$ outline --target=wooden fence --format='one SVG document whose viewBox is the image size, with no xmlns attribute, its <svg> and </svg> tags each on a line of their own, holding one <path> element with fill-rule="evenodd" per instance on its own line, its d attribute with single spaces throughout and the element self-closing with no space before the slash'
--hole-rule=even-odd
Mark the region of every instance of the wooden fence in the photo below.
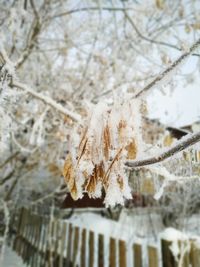
<svg viewBox="0 0 200 267">
<path fill-rule="evenodd" d="M 17 231 L 13 244 L 13 248 L 23 259 L 27 266 L 34 267 L 102 267 L 106 266 L 111 267 L 178 267 L 200 267 L 200 248 L 196 247 L 194 241 L 190 241 L 190 249 L 185 249 L 188 244 L 187 242 L 179 242 L 179 246 L 181 246 L 185 252 L 183 256 L 180 255 L 181 265 L 176 261 L 169 247 L 171 244 L 169 241 L 161 240 L 157 246 L 149 245 L 143 245 L 138 243 L 130 244 L 122 240 L 118 240 L 111 237 L 109 239 L 101 234 L 96 234 L 93 232 L 76 226 L 61 220 L 50 220 L 49 218 L 40 216 L 32 213 L 28 210 L 24 208 L 20 212 Z"/>
</svg>

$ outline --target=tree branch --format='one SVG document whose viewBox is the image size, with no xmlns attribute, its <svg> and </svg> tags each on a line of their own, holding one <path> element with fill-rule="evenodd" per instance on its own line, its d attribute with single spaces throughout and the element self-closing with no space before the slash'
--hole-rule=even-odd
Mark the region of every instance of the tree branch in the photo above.
<svg viewBox="0 0 200 267">
<path fill-rule="evenodd" d="M 2 168 L 8 163 L 14 159 L 14 158 L 18 156 L 20 152 L 18 151 L 16 152 L 10 156 L 0 165 L 0 170 Z"/>
<path fill-rule="evenodd" d="M 67 116 L 71 118 L 72 120 L 76 122 L 80 122 L 80 116 L 77 114 L 68 110 L 58 103 L 49 97 L 35 91 L 31 89 L 31 88 L 24 84 L 16 81 L 13 81 L 12 86 L 16 87 L 17 88 L 21 89 L 25 91 L 34 97 L 42 101 L 46 104 L 53 108 L 62 114 Z"/>
<path fill-rule="evenodd" d="M 5 183 L 12 178 L 15 172 L 15 169 L 13 169 L 9 174 L 8 172 L 8 176 L 7 174 L 1 181 L 0 179 L 0 186 L 1 186 Z"/>
<path fill-rule="evenodd" d="M 101 7 L 95 6 L 93 7 L 87 7 L 74 9 L 60 13 L 56 14 L 51 17 L 47 18 L 48 20 L 53 19 L 59 17 L 67 16 L 68 15 L 79 12 L 96 11 L 102 10 L 105 11 L 120 11 L 133 10 L 133 8 L 114 7 Z"/>
<path fill-rule="evenodd" d="M 141 33 L 137 27 L 134 22 L 128 14 L 126 10 L 124 10 L 124 12 L 125 16 L 130 23 L 133 28 L 138 36 L 142 39 L 148 42 L 164 46 L 169 47 L 176 50 L 181 51 L 183 50 L 175 45 L 161 41 L 157 41 L 149 38 L 145 36 Z M 195 56 L 200 57 L 200 55 L 195 53 L 191 55 Z"/>
<path fill-rule="evenodd" d="M 176 60 L 166 69 L 157 76 L 153 81 L 148 84 L 140 91 L 134 96 L 134 98 L 138 98 L 139 97 L 145 93 L 154 86 L 157 85 L 162 80 L 169 74 L 178 66 L 188 57 L 200 46 L 200 37 L 188 50 L 188 51 L 184 53 Z"/>
<path fill-rule="evenodd" d="M 58 103 L 51 98 L 35 91 L 25 84 L 18 82 L 16 78 L 14 77 L 12 77 L 12 81 L 11 86 L 14 87 L 21 89 L 28 93 L 34 97 L 42 101 L 49 106 L 56 110 L 60 113 L 71 118 L 72 120 L 76 122 L 80 122 L 80 118 L 81 118 L 79 114 L 72 112 L 68 110 Z M 5 62 L 6 63 L 13 68 L 14 64 L 10 61 L 4 48 L 0 46 L 0 54 L 2 55 L 3 59 Z"/>
<path fill-rule="evenodd" d="M 186 136 L 183 141 L 180 140 L 176 145 L 170 148 L 166 151 L 157 156 L 156 156 L 142 160 L 133 160 L 135 161 L 130 160 L 125 163 L 125 165 L 131 168 L 140 167 L 157 163 L 163 161 L 168 158 L 182 151 L 200 141 L 200 132 L 196 132 L 198 133 L 193 134 L 188 137 Z"/>
</svg>

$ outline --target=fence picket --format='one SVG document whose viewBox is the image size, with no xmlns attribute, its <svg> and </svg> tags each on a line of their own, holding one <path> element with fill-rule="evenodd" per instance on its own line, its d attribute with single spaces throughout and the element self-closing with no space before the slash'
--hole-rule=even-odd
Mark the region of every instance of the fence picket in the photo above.
<svg viewBox="0 0 200 267">
<path fill-rule="evenodd" d="M 67 263 L 69 267 L 71 264 L 71 259 L 72 249 L 71 251 L 72 245 L 72 234 L 73 228 L 71 222 L 68 227 L 68 237 L 67 252 Z"/>
<path fill-rule="evenodd" d="M 89 265 L 87 266 L 92 267 L 94 266 L 94 232 L 90 231 L 89 234 Z"/>
<path fill-rule="evenodd" d="M 172 243 L 169 241 L 165 240 L 161 240 L 162 257 L 162 267 L 178 267 L 178 264 L 175 259 L 173 255 L 171 249 L 170 251 L 170 247 Z"/>
<path fill-rule="evenodd" d="M 126 245 L 125 241 L 119 240 L 119 267 L 125 267 L 127 266 L 126 251 Z"/>
<path fill-rule="evenodd" d="M 109 253 L 109 267 L 116 267 L 116 240 L 112 238 L 110 238 Z"/>
<path fill-rule="evenodd" d="M 142 248 L 140 244 L 134 244 L 133 247 L 133 258 L 134 266 L 132 267 L 142 267 Z"/>
<path fill-rule="evenodd" d="M 149 267 L 158 267 L 158 253 L 156 248 L 151 246 L 148 246 L 148 257 Z"/>
<path fill-rule="evenodd" d="M 192 241 L 191 245 L 190 258 L 190 263 L 192 267 L 199 267 L 200 265 L 200 248 Z"/>
<path fill-rule="evenodd" d="M 66 239 L 66 235 L 67 225 L 64 221 L 64 223 L 62 223 L 61 236 L 61 243 L 60 247 L 59 262 L 59 267 L 63 267 L 64 255 L 63 257 L 65 247 Z"/>
<path fill-rule="evenodd" d="M 104 236 L 101 234 L 99 234 L 98 237 L 98 267 L 104 267 Z"/>
<path fill-rule="evenodd" d="M 80 263 L 81 265 L 79 266 L 84 267 L 86 266 L 86 256 L 85 258 L 86 252 L 86 229 L 84 229 L 82 230 L 81 243 L 81 254 Z"/>
<path fill-rule="evenodd" d="M 24 208 L 22 208 L 19 214 L 18 221 L 18 225 L 13 243 L 13 249 L 20 255 L 27 266 L 34 267 L 65 267 L 94 267 L 97 259 L 97 266 L 102 267 L 106 264 L 104 252 L 104 236 L 101 234 L 96 235 L 91 231 L 87 232 L 86 229 L 80 229 L 79 227 L 68 224 L 62 221 L 54 220 L 49 222 L 49 218 L 37 215 Z M 184 255 L 178 255 L 179 262 L 176 261 L 170 248 L 172 242 L 161 239 L 162 267 L 189 267 L 200 267 L 200 250 L 195 240 L 189 240 L 177 241 L 181 252 L 184 252 Z M 117 241 L 115 238 L 110 238 L 109 245 L 109 267 L 124 267 L 128 266 L 130 258 L 127 258 L 127 243 L 121 240 Z M 158 259 L 160 259 L 159 248 L 150 245 L 147 247 L 148 257 L 148 267 L 158 267 L 159 265 Z M 143 267 L 142 256 L 142 245 L 138 244 L 133 244 L 132 248 L 133 254 L 133 267 Z M 96 246 L 95 243 L 97 240 L 97 255 L 95 250 Z M 117 255 L 119 255 L 119 262 L 117 262 Z M 86 259 L 86 254 L 89 257 Z M 86 237 L 88 232 L 88 239 Z"/>
<path fill-rule="evenodd" d="M 73 265 L 71 266 L 75 267 L 76 265 L 78 251 L 79 239 L 79 229 L 80 228 L 76 227 L 74 229 L 74 233 L 73 248 L 73 254 L 72 259 Z"/>
</svg>

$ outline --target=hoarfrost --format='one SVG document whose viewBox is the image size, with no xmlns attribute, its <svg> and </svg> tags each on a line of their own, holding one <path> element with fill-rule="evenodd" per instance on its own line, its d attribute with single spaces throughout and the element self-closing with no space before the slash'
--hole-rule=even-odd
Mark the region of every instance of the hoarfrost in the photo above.
<svg viewBox="0 0 200 267">
<path fill-rule="evenodd" d="M 140 108 L 140 100 L 130 101 L 126 101 L 126 103 L 118 101 L 111 107 L 103 102 L 96 105 L 89 115 L 84 129 L 81 129 L 80 143 L 75 147 L 71 145 L 69 154 L 73 157 L 73 165 L 69 155 L 67 157 L 64 169 L 64 175 L 68 185 L 76 194 L 80 194 L 80 189 L 81 187 L 83 192 L 87 192 L 90 197 L 97 197 L 101 196 L 102 187 L 105 192 L 105 206 L 120 204 L 123 204 L 125 199 L 131 199 L 131 188 L 129 187 L 127 174 L 124 169 L 124 163 L 126 159 L 136 159 L 143 151 L 143 145 L 140 128 L 141 119 Z M 72 134 L 70 144 L 77 143 L 76 135 Z M 75 183 L 75 187 L 70 186 L 74 178 Z M 80 175 L 85 181 L 79 179 Z M 76 141 L 72 140 L 75 136 Z"/>
</svg>

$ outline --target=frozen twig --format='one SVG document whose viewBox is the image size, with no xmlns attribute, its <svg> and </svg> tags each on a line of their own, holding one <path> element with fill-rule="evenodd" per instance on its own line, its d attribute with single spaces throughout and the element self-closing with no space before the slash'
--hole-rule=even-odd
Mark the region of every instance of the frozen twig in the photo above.
<svg viewBox="0 0 200 267">
<path fill-rule="evenodd" d="M 141 33 L 136 25 L 129 14 L 128 14 L 127 10 L 124 10 L 124 12 L 125 16 L 130 23 L 133 28 L 138 36 L 142 39 L 148 42 L 159 45 L 164 46 L 175 49 L 176 50 L 181 51 L 183 50 L 179 47 L 177 47 L 177 46 L 166 42 L 160 41 L 155 40 L 148 37 L 147 37 Z M 193 53 L 192 55 L 195 56 L 200 57 L 200 54 Z"/>
<path fill-rule="evenodd" d="M 15 87 L 25 91 L 26 92 L 36 98 L 42 101 L 49 106 L 56 110 L 60 113 L 71 118 L 72 120 L 76 122 L 80 122 L 80 118 L 79 114 L 73 112 L 68 110 L 58 103 L 51 98 L 35 91 L 31 88 L 25 84 L 20 82 L 14 77 L 12 77 L 12 87 Z M 4 48 L 0 46 L 0 53 L 2 56 L 6 64 L 8 64 L 8 66 L 14 66 L 14 64 L 10 61 Z"/>
<path fill-rule="evenodd" d="M 9 230 L 10 217 L 10 213 L 6 202 L 2 200 L 1 200 L 4 211 L 5 223 L 5 228 L 3 238 L 1 253 L 0 258 L 0 263 L 2 263 L 5 251 L 5 248 L 8 234 Z"/>
<path fill-rule="evenodd" d="M 80 116 L 77 114 L 73 112 L 68 110 L 55 101 L 51 98 L 35 91 L 33 89 L 26 85 L 17 81 L 13 81 L 13 82 L 12 86 L 16 87 L 25 91 L 34 97 L 42 101 L 46 104 L 50 106 L 51 107 L 64 115 L 68 116 L 69 117 L 74 121 L 79 122 L 80 120 Z"/>
<path fill-rule="evenodd" d="M 193 134 L 188 137 L 184 138 L 184 140 L 180 141 L 180 142 L 159 155 L 149 158 L 142 160 L 132 160 L 126 161 L 125 165 L 131 168 L 139 167 L 154 164 L 163 161 L 168 158 L 182 151 L 200 141 L 200 132 L 198 132 Z"/>
<path fill-rule="evenodd" d="M 176 60 L 166 69 L 162 72 L 152 81 L 148 84 L 133 97 L 136 98 L 137 98 L 141 96 L 148 91 L 153 87 L 157 85 L 161 81 L 168 75 L 177 67 L 187 58 L 200 46 L 200 37 L 191 47 Z"/>
<path fill-rule="evenodd" d="M 103 11 L 117 12 L 118 11 L 122 12 L 128 10 L 133 10 L 133 8 L 129 7 L 128 8 L 120 7 L 108 7 L 104 6 L 100 7 L 96 6 L 89 6 L 91 7 L 86 7 L 74 9 L 62 12 L 54 15 L 46 19 L 48 19 L 48 20 L 69 15 L 75 13 L 81 12 L 96 11 L 102 10 Z"/>
<path fill-rule="evenodd" d="M 16 151 L 15 153 L 10 156 L 0 165 L 0 170 L 2 168 L 15 158 L 19 155 L 20 151 Z"/>
</svg>

